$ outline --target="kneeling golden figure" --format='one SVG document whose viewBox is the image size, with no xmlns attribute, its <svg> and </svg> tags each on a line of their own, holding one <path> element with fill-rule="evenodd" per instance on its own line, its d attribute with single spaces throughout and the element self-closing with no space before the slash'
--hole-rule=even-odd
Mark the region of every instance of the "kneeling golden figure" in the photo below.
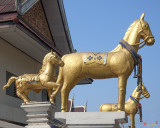
<svg viewBox="0 0 160 128">
<path fill-rule="evenodd" d="M 45 56 L 43 60 L 43 64 L 42 68 L 39 73 L 40 74 L 25 74 L 21 76 L 17 77 L 11 77 L 8 81 L 8 83 L 2 88 L 5 89 L 11 85 L 11 83 L 15 81 L 16 83 L 16 92 L 17 96 L 23 100 L 25 104 L 31 102 L 28 97 L 28 93 L 32 90 L 38 93 L 39 92 L 43 89 L 47 89 L 49 98 L 51 103 L 54 103 L 54 99 L 56 96 L 58 92 L 61 88 L 61 86 L 60 84 L 56 84 L 56 80 L 57 80 L 55 67 L 56 65 L 61 66 L 65 65 L 64 64 L 60 57 L 54 52 L 50 52 Z"/>
<path fill-rule="evenodd" d="M 139 102 L 140 99 L 145 98 L 143 97 L 149 98 L 150 96 L 150 95 L 147 90 L 145 86 L 142 85 L 142 91 L 140 90 L 138 90 L 138 85 L 135 89 L 130 97 L 126 102 L 125 105 L 125 110 L 126 114 L 130 115 L 131 127 L 131 128 L 135 128 L 135 115 L 137 112 L 139 107 L 140 113 L 140 117 L 141 115 L 141 108 L 140 110 L 141 104 Z M 117 105 L 119 104 L 102 104 L 99 109 L 100 112 L 117 111 L 118 110 Z M 145 95 L 141 98 L 141 94 L 143 95 Z"/>
</svg>

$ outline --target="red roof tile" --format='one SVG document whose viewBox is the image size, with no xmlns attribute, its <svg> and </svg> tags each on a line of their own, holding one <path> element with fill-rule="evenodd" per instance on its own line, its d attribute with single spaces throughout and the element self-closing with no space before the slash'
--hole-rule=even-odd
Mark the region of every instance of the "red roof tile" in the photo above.
<svg viewBox="0 0 160 128">
<path fill-rule="evenodd" d="M 82 106 L 78 107 L 76 107 L 72 108 L 72 112 L 85 112 L 85 108 Z"/>
<path fill-rule="evenodd" d="M 16 11 L 15 0 L 1 0 L 0 3 L 0 13 L 3 13 Z"/>
<path fill-rule="evenodd" d="M 72 107 L 72 101 L 70 100 L 68 100 L 68 109 L 69 113 Z"/>
<path fill-rule="evenodd" d="M 74 100 L 73 99 L 69 99 L 68 102 L 68 111 L 71 112 L 86 112 L 86 106 L 85 105 L 83 106 L 78 106 L 74 107 Z"/>
</svg>

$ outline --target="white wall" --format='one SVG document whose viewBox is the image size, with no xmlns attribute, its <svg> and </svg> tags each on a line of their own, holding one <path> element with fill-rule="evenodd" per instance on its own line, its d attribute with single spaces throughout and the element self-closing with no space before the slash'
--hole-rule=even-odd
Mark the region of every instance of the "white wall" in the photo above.
<svg viewBox="0 0 160 128">
<path fill-rule="evenodd" d="M 13 97 L 5 94 L 7 92 L 2 90 L 4 84 L 5 85 L 6 83 L 6 71 L 8 71 L 16 75 L 17 76 L 22 75 L 26 73 L 38 73 L 40 68 L 41 68 L 41 64 L 36 61 L 11 45 L 7 42 L 0 38 L 0 119 L 4 119 L 17 122 L 25 123 L 26 118 L 25 117 L 23 110 L 20 107 L 22 100 Z M 41 101 L 41 93 L 37 94 L 31 92 L 29 95 L 32 101 L 33 100 L 37 101 Z"/>
</svg>

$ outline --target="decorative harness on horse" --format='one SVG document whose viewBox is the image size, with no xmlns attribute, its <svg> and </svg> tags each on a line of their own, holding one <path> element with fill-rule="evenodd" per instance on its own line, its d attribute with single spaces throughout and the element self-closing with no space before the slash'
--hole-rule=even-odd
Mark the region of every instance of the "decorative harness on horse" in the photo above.
<svg viewBox="0 0 160 128">
<path fill-rule="evenodd" d="M 131 45 L 130 45 L 125 41 L 123 39 L 118 43 L 120 44 L 130 52 L 135 62 L 135 65 L 137 65 L 139 60 L 139 56 Z"/>
<path fill-rule="evenodd" d="M 130 52 L 133 58 L 135 63 L 134 72 L 134 78 L 137 78 L 137 82 L 138 90 L 142 90 L 142 60 L 141 56 L 137 54 L 133 47 L 127 43 L 127 42 L 122 39 L 119 44 L 120 44 Z M 136 65 L 137 67 L 137 75 L 136 72 Z"/>
<path fill-rule="evenodd" d="M 139 101 L 133 97 L 131 96 L 130 95 L 131 100 L 135 102 L 134 103 L 138 106 L 137 107 L 139 110 L 140 118 L 140 122 L 142 122 L 142 106 L 140 102 L 139 104 Z"/>
<path fill-rule="evenodd" d="M 138 90 L 142 91 L 142 60 L 141 56 L 137 54 L 133 47 L 127 43 L 127 42 L 122 39 L 119 44 L 120 44 L 130 52 L 133 58 L 135 63 L 134 72 L 134 78 L 137 78 L 137 81 L 138 91 L 140 91 Z M 142 106 L 139 102 L 138 100 L 131 96 L 130 97 L 133 102 L 134 100 L 134 104 L 135 102 L 139 110 L 140 118 L 140 122 L 142 122 Z M 137 75 L 136 72 L 136 65 L 137 67 Z"/>
</svg>

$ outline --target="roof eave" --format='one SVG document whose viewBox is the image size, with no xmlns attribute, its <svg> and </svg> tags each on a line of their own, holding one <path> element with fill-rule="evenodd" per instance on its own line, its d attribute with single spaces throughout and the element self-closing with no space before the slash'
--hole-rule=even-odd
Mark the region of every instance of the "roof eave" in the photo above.
<svg viewBox="0 0 160 128">
<path fill-rule="evenodd" d="M 64 25 L 64 27 L 66 34 L 70 49 L 71 52 L 75 52 L 72 41 L 69 29 L 67 20 L 65 11 L 64 7 L 63 0 L 58 0 L 59 7 L 61 14 Z"/>
</svg>

